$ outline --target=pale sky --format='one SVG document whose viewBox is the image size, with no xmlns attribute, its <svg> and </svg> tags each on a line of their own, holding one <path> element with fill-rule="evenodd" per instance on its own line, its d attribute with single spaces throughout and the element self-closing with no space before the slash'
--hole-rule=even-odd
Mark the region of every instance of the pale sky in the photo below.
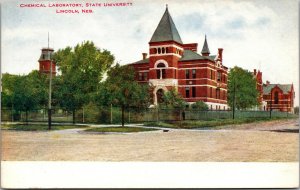
<svg viewBox="0 0 300 190">
<path fill-rule="evenodd" d="M 119 7 L 104 7 L 92 8 L 93 14 L 56 14 L 56 8 L 20 8 L 20 3 L 45 3 L 80 3 L 84 4 L 90 2 L 104 3 L 113 1 L 93 0 L 78 0 L 74 1 L 56 0 L 45 1 L 41 0 L 20 0 L 18 1 L 6 1 L 2 3 L 1 23 L 2 27 L 2 73 L 25 74 L 38 69 L 38 60 L 41 48 L 47 46 L 47 33 L 50 32 L 50 46 L 56 50 L 70 46 L 89 40 L 94 42 L 97 47 L 109 50 L 122 65 L 140 60 L 143 52 L 148 52 L 148 44 L 165 10 L 166 4 L 182 39 L 183 43 L 198 43 L 198 53 L 202 48 L 205 34 L 206 34 L 211 55 L 215 55 L 218 48 L 223 48 L 223 64 L 231 69 L 236 65 L 248 70 L 259 69 L 263 72 L 263 81 L 269 80 L 273 83 L 279 83 L 284 84 L 293 83 L 296 93 L 295 102 L 298 106 L 299 92 L 299 69 L 298 65 L 299 61 L 298 12 L 299 4 L 298 0 L 253 0 L 249 1 L 243 0 L 191 0 L 187 1 L 177 0 L 155 0 L 151 2 L 144 0 L 120 0 L 114 2 L 131 2 L 133 6 Z"/>
</svg>

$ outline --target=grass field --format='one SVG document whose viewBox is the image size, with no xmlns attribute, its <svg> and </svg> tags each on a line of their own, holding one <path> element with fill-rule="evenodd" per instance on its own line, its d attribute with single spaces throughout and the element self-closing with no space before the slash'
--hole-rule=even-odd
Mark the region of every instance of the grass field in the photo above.
<svg viewBox="0 0 300 190">
<path fill-rule="evenodd" d="M 181 121 L 165 122 L 161 121 L 157 122 L 147 122 L 143 125 L 148 126 L 152 126 L 170 128 L 181 128 L 186 129 L 205 128 L 211 128 L 218 129 L 218 127 L 228 125 L 237 125 L 247 123 L 261 122 L 264 121 L 283 120 L 287 118 L 245 118 L 243 119 L 234 119 L 236 120 L 230 119 L 220 119 L 200 120 L 189 120 Z"/>
<path fill-rule="evenodd" d="M 22 131 L 44 131 L 48 130 L 48 125 L 36 124 L 27 124 L 29 125 L 21 124 L 4 124 L 6 125 L 1 125 L 1 129 L 13 130 Z M 68 125 L 53 125 L 51 128 L 51 130 L 62 130 L 66 129 L 81 128 L 85 128 L 89 126 Z"/>
</svg>

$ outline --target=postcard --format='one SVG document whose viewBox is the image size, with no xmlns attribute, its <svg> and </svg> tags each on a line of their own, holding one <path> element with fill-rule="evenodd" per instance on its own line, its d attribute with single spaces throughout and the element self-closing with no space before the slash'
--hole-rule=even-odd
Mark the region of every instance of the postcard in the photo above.
<svg viewBox="0 0 300 190">
<path fill-rule="evenodd" d="M 1 188 L 294 188 L 299 186 L 299 5 L 299 1 L 267 0 L 193 0 L 189 1 L 169 0 L 157 1 L 131 0 L 15 0 L 1 3 L 1 180 Z"/>
</svg>

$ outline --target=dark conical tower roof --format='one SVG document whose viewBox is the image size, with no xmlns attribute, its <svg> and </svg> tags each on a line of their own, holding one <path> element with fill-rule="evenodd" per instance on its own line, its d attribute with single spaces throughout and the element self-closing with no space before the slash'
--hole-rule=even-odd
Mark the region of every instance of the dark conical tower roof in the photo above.
<svg viewBox="0 0 300 190">
<path fill-rule="evenodd" d="M 151 42 L 156 42 L 169 41 L 173 41 L 183 44 L 183 43 L 180 36 L 172 19 L 172 18 L 169 13 L 168 8 L 167 6 L 165 12 L 160 21 L 150 41 Z"/>
<path fill-rule="evenodd" d="M 206 40 L 206 36 L 205 34 L 205 39 L 204 43 L 201 53 L 203 55 L 207 54 L 205 55 L 207 55 L 211 54 L 210 53 L 208 46 L 207 39 Z"/>
</svg>

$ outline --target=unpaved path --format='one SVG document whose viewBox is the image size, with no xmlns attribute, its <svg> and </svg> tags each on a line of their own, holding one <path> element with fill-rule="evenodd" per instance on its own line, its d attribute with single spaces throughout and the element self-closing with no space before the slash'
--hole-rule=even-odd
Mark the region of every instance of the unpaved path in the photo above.
<svg viewBox="0 0 300 190">
<path fill-rule="evenodd" d="M 119 134 L 100 134 L 78 133 L 78 129 L 73 129 L 61 131 L 41 132 L 9 131 L 7 130 L 2 130 L 2 160 L 28 160 L 51 161 L 63 160 L 76 161 L 224 161 L 228 162 L 259 161 L 285 162 L 298 161 L 299 143 L 298 145 L 299 134 L 295 130 L 299 128 L 297 119 L 256 123 L 254 124 L 245 124 L 237 126 L 227 126 L 220 130 L 170 130 L 169 132 L 157 131 L 127 134 L 123 133 Z M 279 132 L 283 129 L 293 129 L 294 131 L 289 131 Z"/>
</svg>

